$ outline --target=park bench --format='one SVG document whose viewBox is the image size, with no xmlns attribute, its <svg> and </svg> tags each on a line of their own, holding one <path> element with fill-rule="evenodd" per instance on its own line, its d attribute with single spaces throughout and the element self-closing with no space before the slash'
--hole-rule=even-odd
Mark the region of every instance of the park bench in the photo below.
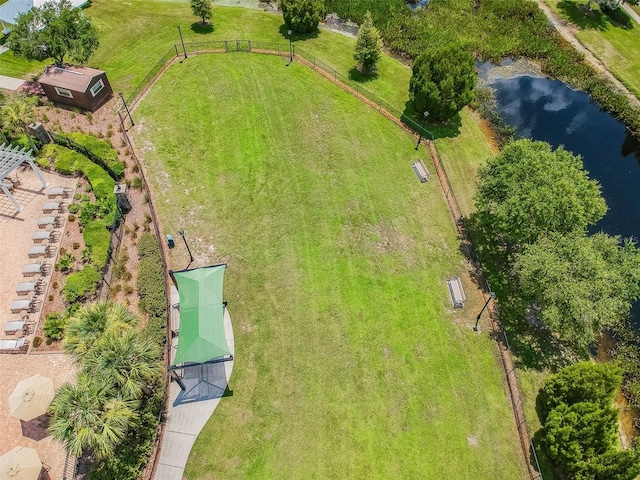
<svg viewBox="0 0 640 480">
<path fill-rule="evenodd" d="M 466 298 L 460 277 L 453 277 L 449 279 L 448 278 L 447 283 L 452 303 L 454 308 L 463 308 Z"/>
<path fill-rule="evenodd" d="M 422 159 L 421 159 L 413 163 L 412 167 L 417 176 L 421 183 L 427 182 L 429 180 L 430 174 L 429 170 L 427 168 Z"/>
</svg>

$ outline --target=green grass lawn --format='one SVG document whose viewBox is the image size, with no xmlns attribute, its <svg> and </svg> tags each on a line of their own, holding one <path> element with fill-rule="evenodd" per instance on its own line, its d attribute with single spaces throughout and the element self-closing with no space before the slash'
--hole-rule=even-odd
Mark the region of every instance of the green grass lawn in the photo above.
<svg viewBox="0 0 640 480">
<path fill-rule="evenodd" d="M 640 97 L 640 26 L 632 20 L 627 27 L 615 24 L 594 5 L 591 12 L 586 11 L 586 0 L 575 1 L 563 0 L 544 0 L 556 13 L 578 26 L 577 38 L 591 50 L 607 67 L 618 78 L 637 96 Z"/>
<path fill-rule="evenodd" d="M 416 156 L 413 138 L 379 114 L 296 62 L 287 68 L 281 58 L 260 55 L 222 54 L 195 57 L 169 68 L 138 108 L 135 138 L 151 178 L 164 234 L 185 228 L 199 264 L 227 261 L 226 292 L 235 332 L 236 362 L 230 386 L 234 396 L 224 399 L 196 443 L 187 466 L 186 478 L 291 478 L 471 478 L 512 479 L 526 478 L 493 342 L 485 335 L 477 336 L 470 328 L 483 300 L 468 286 L 469 301 L 464 311 L 451 311 L 444 280 L 450 275 L 465 273 L 458 241 L 438 183 L 419 184 L 409 165 Z M 185 268 L 187 253 L 176 247 L 171 255 L 172 268 Z"/>
</svg>

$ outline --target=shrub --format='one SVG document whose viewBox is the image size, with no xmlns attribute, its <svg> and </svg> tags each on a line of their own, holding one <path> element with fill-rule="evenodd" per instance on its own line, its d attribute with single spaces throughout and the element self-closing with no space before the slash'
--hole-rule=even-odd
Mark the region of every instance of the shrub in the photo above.
<svg viewBox="0 0 640 480">
<path fill-rule="evenodd" d="M 73 242 L 72 246 L 73 250 L 78 250 L 80 247 L 80 243 L 78 242 Z"/>
<path fill-rule="evenodd" d="M 101 276 L 95 266 L 91 265 L 87 265 L 81 270 L 67 277 L 65 287 L 61 290 L 67 303 L 74 303 L 84 299 L 96 293 L 97 287 L 100 280 Z"/>
<path fill-rule="evenodd" d="M 85 244 L 91 253 L 91 261 L 98 269 L 102 269 L 106 264 L 109 251 L 111 234 L 103 219 L 98 219 L 88 223 L 83 230 L 83 237 Z"/>
<path fill-rule="evenodd" d="M 34 348 L 38 348 L 41 345 L 43 340 L 42 337 L 37 336 L 33 339 L 33 343 L 32 343 Z"/>
<path fill-rule="evenodd" d="M 324 16 L 324 4 L 323 0 L 281 0 L 280 5 L 283 15 L 285 23 L 294 33 L 305 34 L 316 31 L 320 21 Z"/>
<path fill-rule="evenodd" d="M 40 150 L 38 155 L 42 162 L 46 162 L 48 160 L 49 165 L 53 164 L 56 171 L 66 175 L 70 175 L 74 174 L 79 170 L 76 166 L 77 163 L 82 161 L 84 157 L 78 153 L 56 144 L 47 144 Z"/>
<path fill-rule="evenodd" d="M 58 261 L 56 265 L 56 269 L 60 271 L 65 272 L 70 271 L 73 267 L 75 262 L 75 258 L 72 254 L 60 252 L 61 254 Z"/>
<path fill-rule="evenodd" d="M 53 312 L 46 315 L 45 323 L 43 329 L 44 335 L 48 338 L 55 341 L 63 338 L 64 334 L 64 330 L 66 323 L 66 318 L 61 313 Z"/>
<path fill-rule="evenodd" d="M 150 317 L 146 328 L 150 336 L 160 343 L 164 340 L 164 330 L 166 315 L 165 279 L 160 249 L 156 237 L 149 233 L 143 233 L 140 238 L 138 245 L 138 254 L 141 259 L 138 268 L 137 287 L 140 298 L 139 309 L 146 314 Z"/>
<path fill-rule="evenodd" d="M 109 143 L 87 134 L 76 132 L 63 135 L 57 135 L 54 139 L 63 143 L 67 142 L 65 146 L 75 149 L 81 153 L 88 156 L 91 160 L 105 169 L 115 179 L 123 177 L 124 171 L 124 164 L 119 158 L 117 153 Z"/>
<path fill-rule="evenodd" d="M 442 121 L 450 119 L 472 100 L 476 82 L 475 61 L 473 55 L 459 46 L 452 44 L 440 49 L 427 51 L 418 58 L 414 64 L 412 77 L 410 81 L 409 96 L 414 108 L 417 113 L 429 112 L 431 119 L 438 121 Z"/>
<path fill-rule="evenodd" d="M 81 204 L 79 203 L 73 203 L 69 205 L 68 209 L 69 213 L 74 214 L 78 213 L 81 207 Z"/>
<path fill-rule="evenodd" d="M 134 178 L 131 183 L 131 187 L 136 189 L 141 190 L 143 186 L 143 182 L 141 177 L 138 176 Z"/>
<path fill-rule="evenodd" d="M 68 222 L 74 222 L 76 220 L 76 216 L 73 214 L 68 214 L 67 218 Z"/>
</svg>

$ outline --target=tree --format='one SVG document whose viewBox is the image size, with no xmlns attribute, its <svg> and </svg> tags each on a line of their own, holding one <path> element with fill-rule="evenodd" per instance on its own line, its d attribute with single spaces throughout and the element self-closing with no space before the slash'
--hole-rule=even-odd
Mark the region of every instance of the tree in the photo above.
<svg viewBox="0 0 640 480">
<path fill-rule="evenodd" d="M 615 393 L 620 386 L 622 378 L 620 369 L 614 366 L 583 362 L 566 368 L 550 378 L 541 391 L 539 399 L 543 408 L 543 442 L 554 468 L 554 478 L 561 480 L 633 480 L 640 472 L 640 452 L 636 447 L 621 451 L 617 446 L 618 420 L 618 411 L 611 407 Z"/>
<path fill-rule="evenodd" d="M 363 22 L 360 27 L 355 48 L 354 58 L 358 63 L 362 73 L 367 74 L 375 71 L 376 66 L 382 55 L 382 40 L 379 32 L 373 23 L 371 13 L 367 11 Z"/>
<path fill-rule="evenodd" d="M 283 15 L 285 24 L 294 32 L 301 34 L 305 34 L 310 33 L 316 30 L 320 21 L 324 16 L 324 0 L 281 0 L 280 5 Z"/>
<path fill-rule="evenodd" d="M 472 100 L 476 79 L 475 61 L 473 55 L 457 45 L 451 44 L 443 48 L 426 52 L 419 57 L 414 64 L 412 77 L 410 81 L 409 92 L 410 99 L 416 112 L 422 113 L 428 111 L 431 119 L 438 121 L 448 120 L 455 115 Z"/>
<path fill-rule="evenodd" d="M 208 19 L 209 21 L 212 17 L 212 0 L 191 0 L 190 2 L 192 10 L 194 15 L 202 18 L 202 24 L 205 24 Z"/>
<path fill-rule="evenodd" d="M 64 345 L 66 352 L 80 358 L 84 357 L 102 335 L 110 331 L 122 332 L 124 330 L 131 329 L 138 323 L 138 319 L 122 304 L 102 301 L 81 308 L 68 320 L 65 333 Z"/>
<path fill-rule="evenodd" d="M 518 276 L 520 289 L 524 297 L 533 307 L 538 319 L 558 337 L 566 341 L 579 351 L 584 352 L 604 327 L 615 325 L 628 316 L 633 301 L 640 297 L 640 257 L 635 246 L 630 241 L 620 245 L 618 238 L 601 233 L 586 237 L 582 233 L 562 234 L 553 232 L 547 237 L 541 238 L 534 244 L 525 246 L 515 261 L 514 268 Z"/>
<path fill-rule="evenodd" d="M 610 363 L 596 364 L 589 361 L 585 361 L 568 366 L 549 378 L 540 392 L 539 402 L 542 409 L 543 421 L 551 410 L 562 404 L 571 405 L 582 402 L 594 403 L 603 408 L 612 404 L 616 392 L 622 381 L 622 370 L 614 364 Z"/>
<path fill-rule="evenodd" d="M 36 118 L 33 105 L 29 99 L 24 95 L 20 95 L 15 97 L 9 102 L 0 107 L 2 127 L 10 133 L 8 134 L 15 138 L 22 134 L 26 135 L 33 151 L 38 151 L 28 131 L 28 125 L 34 123 Z"/>
<path fill-rule="evenodd" d="M 549 143 L 520 140 L 511 143 L 496 157 L 488 161 L 486 166 L 480 169 L 478 191 L 475 202 L 478 217 L 490 230 L 494 240 L 510 249 L 515 246 L 532 243 L 542 235 L 554 232 L 565 234 L 572 232 L 584 232 L 588 226 L 594 224 L 604 216 L 607 208 L 597 181 L 590 180 L 581 159 L 560 147 L 553 152 Z"/>
<path fill-rule="evenodd" d="M 57 64 L 63 64 L 66 56 L 79 63 L 85 63 L 96 49 L 99 44 L 97 33 L 88 18 L 83 15 L 80 9 L 74 8 L 68 0 L 62 0 L 57 3 L 52 1 L 46 3 L 41 7 L 34 7 L 26 13 L 20 15 L 8 39 L 7 46 L 17 56 L 32 60 L 42 61 L 48 58 L 53 58 Z"/>
<path fill-rule="evenodd" d="M 101 378 L 127 399 L 139 399 L 143 393 L 143 387 L 152 383 L 159 377 L 160 353 L 157 345 L 144 338 L 135 330 L 128 330 L 120 331 L 112 329 L 104 334 L 94 345 L 83 359 L 84 371 L 93 376 Z"/>
<path fill-rule="evenodd" d="M 129 428 L 137 417 L 133 409 L 133 401 L 111 396 L 111 387 L 99 377 L 91 377 L 81 372 L 78 376 L 76 385 L 66 384 L 62 386 L 56 395 L 49 408 L 52 418 L 49 429 L 54 439 L 63 442 L 71 455 L 79 456 L 86 450 L 90 450 L 99 458 L 103 458 L 113 455 L 115 448 L 125 436 Z"/>
</svg>

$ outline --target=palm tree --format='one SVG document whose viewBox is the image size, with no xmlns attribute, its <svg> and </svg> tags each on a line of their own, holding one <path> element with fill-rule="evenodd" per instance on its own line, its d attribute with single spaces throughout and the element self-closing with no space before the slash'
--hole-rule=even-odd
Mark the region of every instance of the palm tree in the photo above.
<svg viewBox="0 0 640 480">
<path fill-rule="evenodd" d="M 60 388 L 49 408 L 52 419 L 49 429 L 54 439 L 64 443 L 69 453 L 76 456 L 81 455 L 85 450 L 89 450 L 99 458 L 104 458 L 113 455 L 115 448 L 125 436 L 129 428 L 137 418 L 137 413 L 133 410 L 134 402 L 109 396 L 112 386 L 105 382 L 99 377 L 91 377 L 81 372 L 78 376 L 76 385 L 66 384 Z"/>
<path fill-rule="evenodd" d="M 160 354 L 159 347 L 149 340 L 142 337 L 136 330 L 112 331 L 107 332 L 87 353 L 82 360 L 85 372 L 92 376 L 101 378 L 113 386 L 113 391 L 120 392 L 121 398 L 130 399 L 139 399 L 142 395 L 144 386 L 153 383 L 160 378 Z"/>
<path fill-rule="evenodd" d="M 13 136 L 17 136 L 23 133 L 27 136 L 33 151 L 37 153 L 37 149 L 28 131 L 28 125 L 34 123 L 36 119 L 33 104 L 31 104 L 25 95 L 15 96 L 12 101 L 3 105 L 1 111 L 2 127 L 10 131 Z"/>
<path fill-rule="evenodd" d="M 122 304 L 105 301 L 100 302 L 82 307 L 68 320 L 65 333 L 65 350 L 79 359 L 85 356 L 99 338 L 104 334 L 111 331 L 121 331 L 131 329 L 138 323 L 138 318 Z"/>
</svg>

